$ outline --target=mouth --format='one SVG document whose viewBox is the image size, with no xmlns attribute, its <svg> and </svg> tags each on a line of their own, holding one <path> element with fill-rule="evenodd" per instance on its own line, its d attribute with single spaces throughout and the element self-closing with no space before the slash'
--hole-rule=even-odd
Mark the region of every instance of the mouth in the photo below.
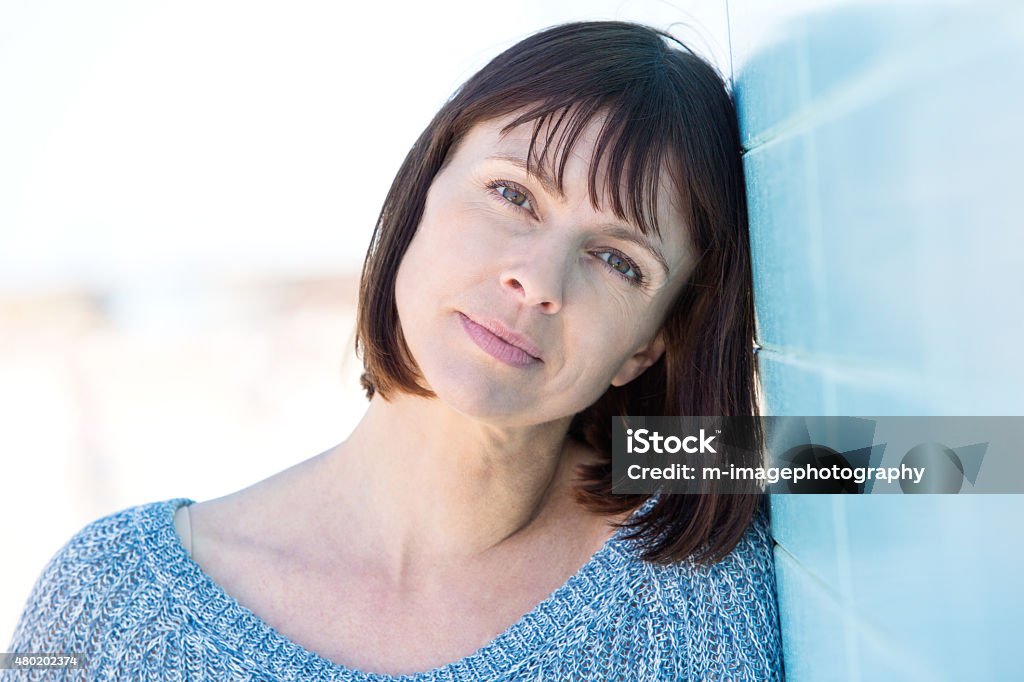
<svg viewBox="0 0 1024 682">
<path fill-rule="evenodd" d="M 497 321 L 484 318 L 472 319 L 459 311 L 459 318 L 468 335 L 482 350 L 498 360 L 515 367 L 527 367 L 542 363 L 539 347 L 525 336 L 509 329 Z"/>
</svg>

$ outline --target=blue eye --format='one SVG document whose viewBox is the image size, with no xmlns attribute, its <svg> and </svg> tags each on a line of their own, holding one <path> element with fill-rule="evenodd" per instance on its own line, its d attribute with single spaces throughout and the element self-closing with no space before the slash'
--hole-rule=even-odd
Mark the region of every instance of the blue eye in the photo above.
<svg viewBox="0 0 1024 682">
<path fill-rule="evenodd" d="M 636 265 L 627 257 L 615 251 L 603 251 L 595 254 L 606 263 L 611 270 L 621 276 L 632 284 L 639 285 L 642 281 L 642 275 Z"/>
<path fill-rule="evenodd" d="M 493 180 L 486 186 L 493 191 L 503 203 L 510 204 L 515 208 L 523 210 L 532 213 L 534 208 L 530 200 L 528 192 L 523 188 L 515 183 L 507 180 Z"/>
<path fill-rule="evenodd" d="M 500 195 L 510 203 L 514 204 L 515 206 L 529 210 L 532 207 L 526 194 L 512 187 L 499 185 L 496 189 Z"/>
</svg>

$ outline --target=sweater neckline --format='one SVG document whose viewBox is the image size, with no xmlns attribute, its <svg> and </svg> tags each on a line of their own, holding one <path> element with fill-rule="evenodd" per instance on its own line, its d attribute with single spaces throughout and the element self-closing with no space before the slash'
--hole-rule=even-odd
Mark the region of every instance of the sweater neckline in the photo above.
<svg viewBox="0 0 1024 682">
<path fill-rule="evenodd" d="M 195 503 L 190 498 L 178 498 L 139 507 L 136 522 L 148 566 L 159 583 L 166 585 L 183 608 L 185 616 L 207 635 L 218 639 L 237 655 L 275 676 L 317 680 L 345 680 L 353 682 L 425 682 L 456 679 L 493 679 L 510 673 L 548 646 L 552 628 L 570 629 L 572 621 L 583 618 L 593 600 L 613 597 L 610 580 L 630 563 L 639 560 L 628 547 L 627 528 L 620 528 L 569 579 L 500 634 L 474 652 L 460 659 L 422 672 L 399 675 L 361 671 L 329 660 L 288 639 L 226 592 L 191 558 L 175 531 L 174 516 L 178 508 Z M 651 507 L 652 498 L 631 514 L 631 521 Z"/>
</svg>

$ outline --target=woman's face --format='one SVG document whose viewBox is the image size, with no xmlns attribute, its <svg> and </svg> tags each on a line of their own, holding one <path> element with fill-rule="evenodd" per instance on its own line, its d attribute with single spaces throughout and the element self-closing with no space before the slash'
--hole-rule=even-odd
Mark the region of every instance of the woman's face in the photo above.
<svg viewBox="0 0 1024 682">
<path fill-rule="evenodd" d="M 667 183 L 660 191 L 658 219 L 662 235 L 644 237 L 638 228 L 617 218 L 604 199 L 601 211 L 592 208 L 587 190 L 589 163 L 601 120 L 595 120 L 572 150 L 564 176 L 564 196 L 559 195 L 548 179 L 526 174 L 524 164 L 532 131 L 531 123 L 501 134 L 511 117 L 479 124 L 468 133 L 429 189 L 422 220 L 398 270 L 396 286 L 397 309 L 405 340 L 428 385 L 442 401 L 467 416 L 507 425 L 539 424 L 575 414 L 594 403 L 610 386 L 628 383 L 659 358 L 664 346 L 657 334 L 666 313 L 695 263 L 682 218 L 672 203 Z"/>
</svg>

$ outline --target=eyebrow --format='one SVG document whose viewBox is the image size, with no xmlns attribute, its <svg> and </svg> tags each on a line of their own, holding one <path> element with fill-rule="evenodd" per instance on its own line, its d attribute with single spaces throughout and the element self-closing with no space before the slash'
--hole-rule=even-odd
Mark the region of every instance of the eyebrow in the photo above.
<svg viewBox="0 0 1024 682">
<path fill-rule="evenodd" d="M 633 230 L 617 225 L 611 225 L 606 227 L 603 232 L 608 235 L 620 239 L 631 242 L 636 244 L 648 252 L 655 261 L 660 265 L 663 270 L 665 275 L 669 276 L 669 268 L 666 260 L 658 248 L 644 235 L 635 230 Z"/>
<path fill-rule="evenodd" d="M 558 186 L 544 168 L 538 165 L 532 167 L 528 166 L 526 160 L 514 154 L 510 154 L 496 153 L 487 158 L 490 160 L 496 160 L 508 162 L 516 166 L 533 178 L 537 179 L 548 194 L 556 196 L 560 199 L 565 199 L 564 193 Z"/>
</svg>

